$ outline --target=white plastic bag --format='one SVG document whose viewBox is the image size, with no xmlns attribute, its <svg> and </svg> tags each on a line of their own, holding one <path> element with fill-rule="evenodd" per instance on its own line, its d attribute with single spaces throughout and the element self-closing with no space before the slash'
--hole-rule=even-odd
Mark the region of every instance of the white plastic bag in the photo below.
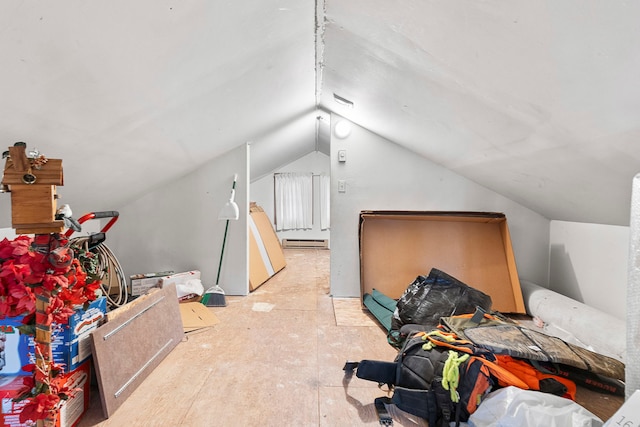
<svg viewBox="0 0 640 427">
<path fill-rule="evenodd" d="M 603 421 L 592 413 L 572 400 L 547 393 L 537 391 L 525 390 L 511 386 L 490 393 L 478 408 L 470 417 L 468 421 L 468 427 L 603 427 Z"/>
<path fill-rule="evenodd" d="M 189 296 L 201 296 L 204 291 L 204 287 L 199 279 L 191 279 L 181 283 L 176 283 L 176 289 L 177 295 L 179 299 Z"/>
</svg>

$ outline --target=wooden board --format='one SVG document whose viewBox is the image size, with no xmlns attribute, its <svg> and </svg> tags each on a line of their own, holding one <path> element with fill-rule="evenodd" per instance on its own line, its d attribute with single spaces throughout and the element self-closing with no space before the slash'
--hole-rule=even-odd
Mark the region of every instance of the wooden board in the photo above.
<svg viewBox="0 0 640 427">
<path fill-rule="evenodd" d="M 180 303 L 179 306 L 183 325 L 183 329 L 185 333 L 209 327 L 219 323 L 219 319 L 215 315 L 210 309 L 199 302 L 188 302 L 184 303 Z"/>
<path fill-rule="evenodd" d="M 91 334 L 94 363 L 104 416 L 108 419 L 153 370 L 177 345 L 184 337 L 182 320 L 174 284 L 155 290 L 110 313 L 105 324 Z"/>
<path fill-rule="evenodd" d="M 286 263 L 283 250 L 277 235 L 268 217 L 261 207 L 253 203 L 251 204 L 249 220 L 250 240 L 250 249 L 249 253 L 250 271 L 249 290 L 253 291 L 285 267 Z"/>
<path fill-rule="evenodd" d="M 271 277 L 263 258 L 258 242 L 260 235 L 255 235 L 254 231 L 250 229 L 249 238 L 249 259 L 250 263 L 249 276 L 249 288 L 252 292 Z"/>
<path fill-rule="evenodd" d="M 274 271 L 278 272 L 286 266 L 286 262 L 281 244 L 270 220 L 265 212 L 260 207 L 260 211 L 253 208 L 250 214 L 254 221 L 260 233 L 262 241 L 265 247 L 272 266 Z"/>
<path fill-rule="evenodd" d="M 384 211 L 363 211 L 360 215 L 360 240 L 361 296 L 375 289 L 394 299 L 398 299 L 418 275 L 428 275 L 432 268 L 436 268 L 491 296 L 493 309 L 506 313 L 526 313 L 510 239 L 506 217 L 500 213 L 458 212 Z"/>
</svg>

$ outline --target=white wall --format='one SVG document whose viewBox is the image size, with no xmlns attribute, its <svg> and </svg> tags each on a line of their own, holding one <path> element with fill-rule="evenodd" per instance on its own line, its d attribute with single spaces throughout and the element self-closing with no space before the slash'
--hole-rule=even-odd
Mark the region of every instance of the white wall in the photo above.
<svg viewBox="0 0 640 427">
<path fill-rule="evenodd" d="M 139 199 L 119 209 L 120 219 L 110 232 L 107 243 L 121 263 L 126 275 L 170 270 L 177 271 L 201 270 L 201 279 L 205 289 L 215 284 L 224 233 L 225 222 L 217 219 L 220 210 L 228 200 L 231 190 L 234 172 L 238 174 L 235 199 L 240 209 L 240 220 L 230 222 L 220 281 L 220 285 L 228 295 L 248 295 L 248 234 L 247 230 L 249 145 L 245 144 L 220 156 L 181 179 L 145 194 Z"/>
<path fill-rule="evenodd" d="M 626 320 L 626 295 L 628 276 L 629 227 L 557 221 L 551 221 L 550 234 L 550 264 L 549 289 L 607 313 L 622 320 Z"/>
<path fill-rule="evenodd" d="M 10 228 L 12 224 L 11 215 L 11 197 L 10 193 L 0 193 L 0 229 Z"/>
<path fill-rule="evenodd" d="M 331 273 L 331 293 L 337 297 L 360 297 L 360 281 L 358 235 L 359 211 L 388 209 L 399 210 L 484 211 L 505 213 L 508 221 L 519 276 L 542 286 L 547 286 L 548 270 L 549 220 L 534 212 L 469 180 L 460 176 L 360 127 L 354 125 L 350 136 L 342 140 L 332 135 L 331 140 Z M 343 163 L 338 162 L 337 151 L 345 148 L 348 160 Z M 338 193 L 338 180 L 346 180 L 346 193 Z M 331 119 L 333 129 L 339 117 L 334 114 Z"/>
<path fill-rule="evenodd" d="M 0 240 L 4 240 L 2 239 L 6 238 L 9 240 L 13 240 L 16 236 L 15 231 L 13 228 L 0 228 Z"/>
<path fill-rule="evenodd" d="M 330 158 L 322 153 L 314 151 L 293 162 L 290 163 L 273 172 L 312 172 L 314 175 L 321 174 L 329 175 L 331 170 Z M 309 230 L 293 230 L 277 232 L 278 236 L 281 240 L 285 238 L 314 239 L 329 239 L 330 235 L 330 230 L 321 230 L 320 226 L 319 177 L 314 176 L 313 180 L 314 202 L 314 222 L 313 229 Z M 250 188 L 250 198 L 264 209 L 273 225 L 274 222 L 274 178 L 272 173 L 251 183 Z"/>
<path fill-rule="evenodd" d="M 630 207 L 628 274 L 627 294 L 625 298 L 627 315 L 626 332 L 627 365 L 625 374 L 626 390 L 626 399 L 630 398 L 634 391 L 640 389 L 640 172 L 632 181 L 632 194 Z"/>
</svg>

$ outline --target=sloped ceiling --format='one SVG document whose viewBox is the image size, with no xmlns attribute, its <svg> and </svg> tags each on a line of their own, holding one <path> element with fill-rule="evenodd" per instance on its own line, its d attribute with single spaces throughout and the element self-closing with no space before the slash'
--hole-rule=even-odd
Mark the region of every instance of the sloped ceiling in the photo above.
<svg viewBox="0 0 640 427">
<path fill-rule="evenodd" d="M 59 3 L 46 1 L 0 3 L 0 58 L 0 139 L 8 146 L 20 140 L 50 157 L 63 159 L 65 185 L 58 190 L 63 200 L 79 213 L 115 209 L 141 193 L 188 173 L 209 160 L 239 145 L 291 127 L 315 110 L 315 4 L 311 1 L 197 1 L 118 0 L 101 2 L 72 1 Z M 298 144 L 310 144 L 307 153 L 313 149 L 315 121 L 311 120 L 305 129 L 277 143 L 299 151 Z"/>
<path fill-rule="evenodd" d="M 331 105 L 332 91 L 355 102 L 353 110 L 341 112 L 356 122 L 530 208 L 551 219 L 612 224 L 628 224 L 631 180 L 640 170 L 640 84 L 636 84 L 640 70 L 640 46 L 633 41 L 640 38 L 640 2 L 557 1 L 447 1 L 327 0 L 326 15 L 322 105 Z"/>
<path fill-rule="evenodd" d="M 332 111 L 512 199 L 551 219 L 628 225 L 631 178 L 640 171 L 640 45 L 640 3 L 624 1 L 493 1 L 325 0 L 163 1 L 149 0 L 96 2 L 6 1 L 0 4 L 0 139 L 8 146 L 19 140 L 51 157 L 65 159 L 65 185 L 59 190 L 63 200 L 80 212 L 114 209 L 142 193 L 185 174 L 213 158 L 249 140 L 252 145 L 252 176 L 258 177 L 315 149 L 327 151 L 327 113 Z M 334 93 L 355 103 L 352 109 L 335 103 Z"/>
</svg>

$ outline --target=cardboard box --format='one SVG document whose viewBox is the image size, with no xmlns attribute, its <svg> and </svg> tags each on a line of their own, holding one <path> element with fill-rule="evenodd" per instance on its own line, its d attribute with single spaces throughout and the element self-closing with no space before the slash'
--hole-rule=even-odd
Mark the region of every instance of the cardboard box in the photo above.
<svg viewBox="0 0 640 427">
<path fill-rule="evenodd" d="M 22 370 L 23 366 L 29 363 L 28 352 L 29 354 L 29 336 L 21 334 L 17 327 L 22 325 L 22 317 L 10 318 L 0 319 L 0 340 L 4 345 L 2 351 L 0 351 L 0 376 L 14 376 L 28 373 Z"/>
<path fill-rule="evenodd" d="M 250 241 L 249 250 L 250 271 L 249 285 L 250 291 L 253 291 L 285 267 L 286 263 L 283 250 L 277 235 L 270 220 L 262 208 L 253 202 L 250 208 L 249 226 L 250 230 Z"/>
<path fill-rule="evenodd" d="M 146 293 L 153 288 L 160 288 L 162 284 L 162 279 L 174 273 L 173 271 L 164 271 L 166 272 L 161 272 L 130 275 L 130 283 L 128 291 L 130 295 L 134 297 L 142 295 Z"/>
<path fill-rule="evenodd" d="M 63 375 L 59 381 L 70 386 L 78 389 L 62 406 L 56 421 L 56 427 L 73 427 L 77 425 L 89 406 L 90 398 L 91 363 L 88 359 L 76 369 Z M 13 402 L 13 398 L 17 396 L 18 391 L 22 388 L 24 375 L 19 376 L 0 377 L 0 395 L 2 407 L 0 415 L 0 426 L 9 427 L 27 427 L 31 425 L 30 423 L 19 423 L 19 417 L 22 409 L 25 405 L 25 402 Z"/>
<path fill-rule="evenodd" d="M 90 334 L 106 321 L 106 298 L 104 296 L 90 303 L 86 309 L 81 308 L 77 308 L 75 313 L 69 319 L 68 324 L 64 325 L 54 324 L 55 330 L 53 337 L 53 343 L 52 350 L 54 361 L 65 364 L 65 370 L 70 371 L 75 370 L 82 363 L 90 357 L 92 353 Z M 35 361 L 35 356 L 31 360 Z"/>
<path fill-rule="evenodd" d="M 104 322 L 106 311 L 106 297 L 102 297 L 90 303 L 86 310 L 80 307 L 69 319 L 68 325 L 52 324 L 52 352 L 54 361 L 65 365 L 65 370 L 70 371 L 75 369 L 84 361 L 91 356 L 91 348 L 90 333 Z M 20 334 L 18 328 L 22 323 L 23 317 L 14 317 L 0 320 L 0 331 L 4 331 L 5 342 L 4 355 L 4 365 L 0 370 L 0 375 L 27 375 L 28 373 L 22 370 L 22 366 L 35 362 L 34 340 L 32 336 Z"/>
<path fill-rule="evenodd" d="M 178 273 L 163 277 L 161 279 L 160 287 L 162 288 L 171 285 L 175 285 L 177 296 L 180 302 L 193 300 L 194 301 L 199 301 L 201 296 L 204 291 L 204 287 L 200 281 L 201 276 L 201 272 L 197 270 Z M 198 282 L 190 284 L 188 282 L 194 280 Z"/>
<path fill-rule="evenodd" d="M 77 425 L 88 408 L 90 403 L 91 375 L 91 371 L 92 365 L 91 360 L 86 360 L 74 370 L 64 374 L 61 380 L 62 384 L 74 389 L 79 389 L 61 406 L 57 419 L 56 427 L 73 427 Z"/>
<path fill-rule="evenodd" d="M 27 427 L 31 425 L 30 423 L 20 423 L 19 418 L 22 409 L 25 405 L 25 401 L 19 402 L 13 402 L 13 398 L 17 396 L 18 391 L 23 388 L 23 375 L 19 376 L 0 377 L 0 397 L 1 401 L 0 426 L 7 427 Z"/>
<path fill-rule="evenodd" d="M 491 296 L 494 310 L 506 313 L 526 313 L 506 218 L 503 213 L 422 211 L 361 211 L 359 225 L 361 297 L 375 289 L 397 300 L 418 275 L 428 275 L 432 267 L 436 268 Z"/>
<path fill-rule="evenodd" d="M 196 270 L 178 273 L 174 273 L 174 271 L 168 271 L 155 273 L 139 274 L 130 276 L 130 287 L 129 291 L 131 296 L 135 297 L 146 294 L 150 289 L 157 288 L 161 288 L 170 284 L 175 284 L 177 289 L 181 285 L 185 284 L 188 280 L 200 279 L 201 275 L 200 271 Z"/>
</svg>

